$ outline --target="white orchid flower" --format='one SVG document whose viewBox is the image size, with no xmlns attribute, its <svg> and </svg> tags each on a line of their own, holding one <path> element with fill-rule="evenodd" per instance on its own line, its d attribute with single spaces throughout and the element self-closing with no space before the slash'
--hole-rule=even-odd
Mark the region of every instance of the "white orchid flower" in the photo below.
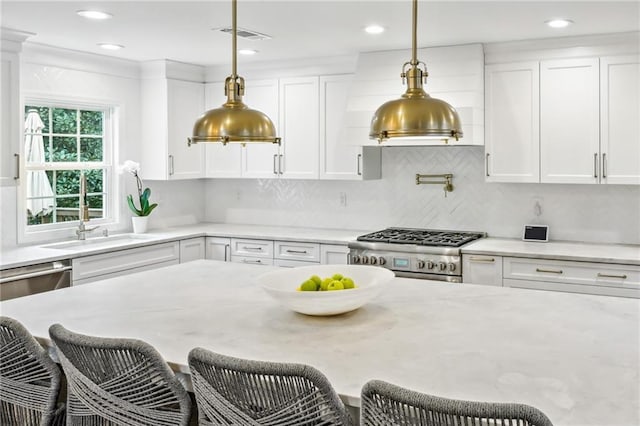
<svg viewBox="0 0 640 426">
<path fill-rule="evenodd" d="M 137 176 L 140 170 L 140 164 L 136 162 L 130 160 L 126 160 L 123 164 L 119 166 L 118 170 L 119 174 L 126 172 L 130 173 Z"/>
</svg>

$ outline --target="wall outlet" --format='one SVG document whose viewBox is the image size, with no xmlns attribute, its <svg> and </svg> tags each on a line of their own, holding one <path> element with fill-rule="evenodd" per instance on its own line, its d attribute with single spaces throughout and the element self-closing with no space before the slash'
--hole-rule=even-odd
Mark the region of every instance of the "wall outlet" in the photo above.
<svg viewBox="0 0 640 426">
<path fill-rule="evenodd" d="M 346 192 L 340 192 L 339 197 L 340 195 L 340 206 L 345 207 L 347 206 L 347 196 Z"/>
</svg>

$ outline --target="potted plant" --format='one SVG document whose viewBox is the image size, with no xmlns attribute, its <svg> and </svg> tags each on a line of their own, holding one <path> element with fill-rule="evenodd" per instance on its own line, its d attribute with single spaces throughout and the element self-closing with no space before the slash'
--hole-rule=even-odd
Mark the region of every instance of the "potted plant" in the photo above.
<svg viewBox="0 0 640 426">
<path fill-rule="evenodd" d="M 132 218 L 133 230 L 134 233 L 143 233 L 147 231 L 148 223 L 148 217 L 158 204 L 156 203 L 150 204 L 149 199 L 151 192 L 150 188 L 143 189 L 142 182 L 139 176 L 140 164 L 134 161 L 126 160 L 120 168 L 120 172 L 130 172 L 136 179 L 137 188 L 138 192 L 139 208 L 135 205 L 133 197 L 130 193 L 127 197 L 128 205 L 134 215 Z"/>
</svg>

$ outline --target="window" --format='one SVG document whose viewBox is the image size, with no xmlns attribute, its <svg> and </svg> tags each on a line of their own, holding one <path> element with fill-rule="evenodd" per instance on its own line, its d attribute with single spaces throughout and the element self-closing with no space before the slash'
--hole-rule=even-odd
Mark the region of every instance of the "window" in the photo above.
<svg viewBox="0 0 640 426">
<path fill-rule="evenodd" d="M 59 223 L 79 220 L 82 175 L 86 180 L 86 193 L 85 204 L 89 206 L 89 216 L 92 220 L 109 218 L 109 177 L 112 173 L 110 157 L 111 147 L 111 111 L 107 108 L 58 106 L 27 103 L 25 107 L 25 124 L 24 143 L 26 182 L 26 222 L 28 229 L 42 229 L 60 227 Z"/>
</svg>

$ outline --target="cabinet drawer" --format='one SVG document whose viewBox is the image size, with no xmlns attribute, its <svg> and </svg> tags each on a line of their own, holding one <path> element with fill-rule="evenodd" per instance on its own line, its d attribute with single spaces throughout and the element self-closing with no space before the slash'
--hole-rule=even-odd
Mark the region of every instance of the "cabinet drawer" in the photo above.
<svg viewBox="0 0 640 426">
<path fill-rule="evenodd" d="M 273 265 L 273 258 L 266 258 L 246 256 L 237 256 L 231 255 L 231 262 L 249 264 L 264 265 L 269 266 Z"/>
<path fill-rule="evenodd" d="M 72 260 L 74 284 L 76 280 L 83 280 L 92 277 L 105 275 L 127 270 L 131 270 L 148 265 L 174 261 L 179 262 L 179 242 L 172 242 L 137 248 L 123 250 L 102 254 L 77 258 Z"/>
<path fill-rule="evenodd" d="M 265 240 L 237 239 L 233 238 L 231 240 L 231 256 L 245 256 L 267 258 L 273 258 L 273 248 L 274 246 L 273 241 Z"/>
<path fill-rule="evenodd" d="M 478 255 L 476 254 L 470 255 L 462 254 L 462 267 L 463 283 L 480 284 L 484 285 L 503 286 L 502 279 L 503 260 L 501 256 Z"/>
<path fill-rule="evenodd" d="M 289 268 L 304 266 L 310 266 L 317 265 L 320 263 L 316 262 L 310 262 L 295 260 L 290 260 L 274 259 L 274 266 Z"/>
<path fill-rule="evenodd" d="M 297 260 L 311 262 L 320 262 L 320 244 L 316 243 L 288 242 L 284 241 L 275 241 L 275 258 L 285 260 Z"/>
<path fill-rule="evenodd" d="M 522 280 L 577 284 L 582 285 L 636 289 L 640 291 L 640 266 L 584 262 L 544 260 L 540 259 L 512 258 L 506 257 L 503 264 L 503 278 L 513 280 Z"/>
</svg>

